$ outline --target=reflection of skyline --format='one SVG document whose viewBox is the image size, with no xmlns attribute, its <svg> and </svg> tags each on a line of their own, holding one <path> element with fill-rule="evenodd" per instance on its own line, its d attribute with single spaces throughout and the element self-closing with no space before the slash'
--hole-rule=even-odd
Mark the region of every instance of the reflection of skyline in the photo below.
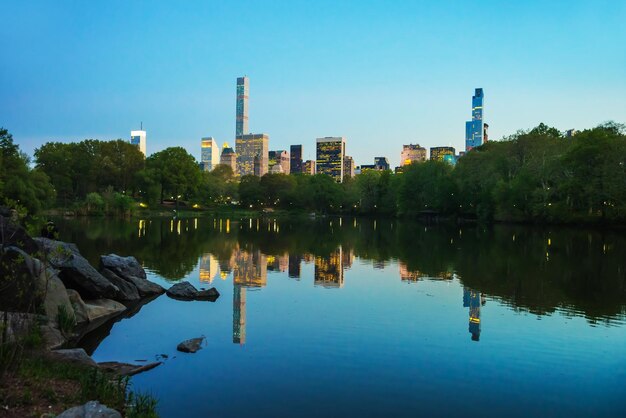
<svg viewBox="0 0 626 418">
<path fill-rule="evenodd" d="M 267 256 L 263 254 L 260 250 L 254 250 L 250 252 L 242 250 L 236 250 L 234 260 L 233 279 L 234 285 L 239 285 L 245 287 L 264 287 L 267 283 Z"/>
<path fill-rule="evenodd" d="M 463 287 L 463 307 L 469 307 L 469 322 L 468 331 L 472 334 L 471 339 L 474 341 L 479 341 L 481 330 L 481 306 L 485 304 L 486 302 L 483 295 L 479 292 L 466 287 Z"/>
<path fill-rule="evenodd" d="M 316 256 L 315 258 L 314 285 L 320 285 L 327 288 L 343 288 L 344 280 L 342 258 L 343 253 L 341 247 L 339 247 L 327 256 Z"/>
<path fill-rule="evenodd" d="M 244 345 L 246 341 L 246 288 L 235 284 L 233 287 L 233 343 Z"/>
<path fill-rule="evenodd" d="M 219 265 L 217 260 L 211 253 L 207 253 L 202 255 L 200 260 L 199 267 L 199 281 L 211 284 L 217 275 L 219 270 Z"/>
</svg>

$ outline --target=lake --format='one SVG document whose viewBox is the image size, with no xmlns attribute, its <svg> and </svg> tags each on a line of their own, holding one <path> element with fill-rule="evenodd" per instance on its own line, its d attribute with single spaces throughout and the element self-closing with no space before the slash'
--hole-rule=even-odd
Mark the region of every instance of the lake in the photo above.
<svg viewBox="0 0 626 418">
<path fill-rule="evenodd" d="M 96 218 L 58 221 L 62 240 L 75 242 L 85 257 L 97 266 L 100 254 L 134 255 L 144 266 L 150 279 L 166 287 L 184 279 L 199 288 L 216 287 L 221 295 L 216 302 L 181 302 L 163 295 L 145 305 L 129 317 L 110 324 L 81 343 L 97 361 L 154 361 L 167 355 L 162 366 L 132 378 L 132 389 L 157 396 L 161 417 L 253 417 L 512 416 L 626 416 L 626 233 L 556 227 L 427 225 L 405 221 L 345 217 L 313 219 L 201 219 L 106 220 Z M 176 352 L 179 341 L 206 335 L 206 345 L 194 355 Z"/>
</svg>

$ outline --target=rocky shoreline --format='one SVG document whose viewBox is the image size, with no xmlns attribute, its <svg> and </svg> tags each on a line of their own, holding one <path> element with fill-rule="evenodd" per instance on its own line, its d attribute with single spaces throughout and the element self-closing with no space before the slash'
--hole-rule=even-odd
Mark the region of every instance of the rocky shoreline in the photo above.
<svg viewBox="0 0 626 418">
<path fill-rule="evenodd" d="M 54 361 L 72 363 L 81 366 L 96 368 L 121 376 L 129 376 L 149 370 L 160 365 L 161 361 L 139 365 L 114 362 L 96 363 L 83 348 L 75 347 L 84 336 L 97 330 L 105 324 L 111 325 L 115 319 L 133 315 L 145 304 L 166 293 L 173 299 L 189 301 L 194 300 L 214 301 L 220 296 L 216 289 L 198 290 L 188 282 L 178 283 L 167 290 L 148 279 L 144 269 L 135 257 L 112 254 L 102 255 L 97 269 L 83 257 L 75 244 L 44 238 L 31 238 L 24 229 L 0 215 L 0 274 L 6 282 L 0 295 L 0 323 L 2 332 L 0 343 L 5 344 L 18 343 L 37 327 L 43 341 L 43 349 L 40 355 Z M 90 409 L 86 404 L 77 409 L 85 410 Z"/>
</svg>

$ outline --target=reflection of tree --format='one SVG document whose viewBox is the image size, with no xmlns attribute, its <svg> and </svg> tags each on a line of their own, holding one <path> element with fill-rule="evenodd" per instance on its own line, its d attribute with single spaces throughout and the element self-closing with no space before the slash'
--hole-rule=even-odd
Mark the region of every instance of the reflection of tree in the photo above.
<svg viewBox="0 0 626 418">
<path fill-rule="evenodd" d="M 252 254 L 250 262 L 257 268 L 267 269 L 267 255 L 270 260 L 270 268 L 281 272 L 287 268 L 293 277 L 299 276 L 301 261 L 311 261 L 331 267 L 330 255 L 341 249 L 339 267 L 348 268 L 353 256 L 379 265 L 398 260 L 403 277 L 409 280 L 432 278 L 451 279 L 455 273 L 464 285 L 478 292 L 499 298 L 516 307 L 540 314 L 548 313 L 560 308 L 582 312 L 591 319 L 623 313 L 626 300 L 626 237 L 616 233 L 575 229 L 556 229 L 549 232 L 531 227 L 517 226 L 431 226 L 409 221 L 325 217 L 314 220 L 247 219 L 228 223 L 205 218 L 175 221 L 168 219 L 154 219 L 144 222 L 145 233 L 138 233 L 139 220 L 123 221 L 92 218 L 57 222 L 61 230 L 61 239 L 76 242 L 83 253 L 93 263 L 98 263 L 100 254 L 116 252 L 122 255 L 134 255 L 148 268 L 170 280 L 180 280 L 195 268 L 203 254 L 211 253 L 219 262 L 221 272 L 230 273 L 238 264 L 235 259 L 243 253 Z"/>
</svg>

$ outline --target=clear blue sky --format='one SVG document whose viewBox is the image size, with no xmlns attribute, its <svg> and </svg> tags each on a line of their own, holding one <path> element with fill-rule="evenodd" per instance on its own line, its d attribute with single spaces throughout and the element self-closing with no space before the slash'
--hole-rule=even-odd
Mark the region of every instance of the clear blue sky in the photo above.
<svg viewBox="0 0 626 418">
<path fill-rule="evenodd" d="M 592 127 L 607 120 L 626 122 L 626 1 L 391 1 L 218 1 L 186 2 L 76 1 L 0 1 L 3 21 L 0 27 L 0 125 L 10 129 L 21 148 L 29 154 L 45 141 L 124 138 L 143 121 L 148 134 L 148 153 L 180 144 L 198 158 L 200 137 L 213 136 L 220 142 L 234 143 L 236 76 L 250 76 L 250 131 L 270 134 L 270 149 L 285 149 L 291 144 L 304 144 L 304 157 L 313 159 L 316 136 L 346 136 L 348 154 L 354 156 L 357 164 L 373 163 L 373 156 L 384 155 L 397 165 L 402 143 L 419 143 L 425 146 L 450 145 L 464 149 L 464 123 L 471 115 L 471 97 L 476 86 L 485 89 L 485 117 L 492 140 L 544 122 L 560 129 Z"/>
</svg>

